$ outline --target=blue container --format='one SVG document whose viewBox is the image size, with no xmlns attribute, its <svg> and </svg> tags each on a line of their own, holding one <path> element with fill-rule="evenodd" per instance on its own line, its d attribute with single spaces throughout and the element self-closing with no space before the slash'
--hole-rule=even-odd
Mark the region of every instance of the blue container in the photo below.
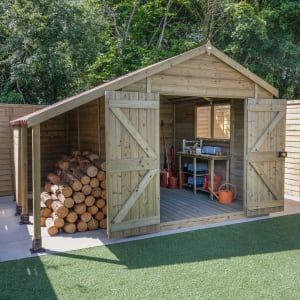
<svg viewBox="0 0 300 300">
<path fill-rule="evenodd" d="M 222 151 L 221 147 L 209 146 L 203 146 L 202 151 L 203 154 L 217 155 L 217 154 L 222 152 Z"/>
<path fill-rule="evenodd" d="M 197 173 L 206 172 L 208 171 L 208 163 L 206 162 L 200 162 L 196 164 L 196 171 Z M 188 166 L 188 172 L 189 172 L 193 173 L 194 171 L 193 163 L 189 163 Z"/>
<path fill-rule="evenodd" d="M 204 178 L 202 177 L 196 177 L 196 186 L 198 187 L 202 187 L 203 185 Z M 193 188 L 194 184 L 193 176 L 189 176 L 188 179 L 188 184 L 191 188 L 192 186 Z"/>
</svg>

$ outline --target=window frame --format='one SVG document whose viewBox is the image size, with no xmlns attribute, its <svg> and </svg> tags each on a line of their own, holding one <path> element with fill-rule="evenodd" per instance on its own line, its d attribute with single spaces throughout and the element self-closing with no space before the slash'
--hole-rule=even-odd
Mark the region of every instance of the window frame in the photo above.
<svg viewBox="0 0 300 300">
<path fill-rule="evenodd" d="M 198 139 L 210 141 L 210 140 L 217 141 L 230 141 L 231 137 L 231 103 L 229 102 L 224 102 L 226 103 L 221 103 L 203 104 L 199 104 L 195 105 L 195 138 Z M 230 134 L 229 138 L 215 138 L 214 136 L 215 110 L 215 106 L 225 106 L 225 105 L 229 106 L 230 110 Z M 197 115 L 197 108 L 200 107 L 211 107 L 210 123 L 209 126 L 210 136 L 209 138 L 205 137 L 199 137 L 197 133 L 197 120 L 198 122 Z"/>
</svg>

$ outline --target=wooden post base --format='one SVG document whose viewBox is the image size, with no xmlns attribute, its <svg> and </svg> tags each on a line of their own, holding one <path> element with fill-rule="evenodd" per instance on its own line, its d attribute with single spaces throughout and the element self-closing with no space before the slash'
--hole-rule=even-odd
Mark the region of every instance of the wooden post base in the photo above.
<svg viewBox="0 0 300 300">
<path fill-rule="evenodd" d="M 16 209 L 15 216 L 19 216 L 20 215 L 22 211 L 22 207 L 17 205 L 16 204 Z"/>
<path fill-rule="evenodd" d="M 20 224 L 23 225 L 28 224 L 32 224 L 29 219 L 29 214 L 21 214 L 20 219 Z"/>
<path fill-rule="evenodd" d="M 34 239 L 32 242 L 32 248 L 30 250 L 31 253 L 36 253 L 45 252 L 45 250 L 46 249 L 42 248 L 42 239 Z"/>
</svg>

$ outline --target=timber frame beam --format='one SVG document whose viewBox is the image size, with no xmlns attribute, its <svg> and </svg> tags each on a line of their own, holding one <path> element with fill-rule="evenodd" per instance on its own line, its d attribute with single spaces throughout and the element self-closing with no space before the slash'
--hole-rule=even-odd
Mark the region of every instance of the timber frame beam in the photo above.
<svg viewBox="0 0 300 300">
<path fill-rule="evenodd" d="M 41 226 L 40 225 L 40 205 L 41 183 L 41 158 L 40 135 L 40 126 L 39 124 L 32 127 L 32 174 L 33 196 L 33 217 L 34 221 L 33 224 L 34 228 L 33 233 L 33 241 L 31 252 L 40 252 L 42 249 Z"/>
<path fill-rule="evenodd" d="M 20 191 L 22 206 L 21 218 L 20 223 L 23 224 L 28 224 L 30 223 L 29 219 L 28 206 L 28 157 L 27 142 L 28 144 L 27 135 L 27 126 L 25 125 L 21 125 L 21 132 L 20 130 L 21 135 L 20 142 L 21 140 L 20 147 L 20 167 L 21 165 L 19 177 L 20 187 Z"/>
<path fill-rule="evenodd" d="M 22 201 L 21 194 L 21 184 L 19 176 L 20 176 L 21 165 L 20 161 L 20 157 L 21 143 L 20 139 L 21 131 L 21 127 L 22 126 L 18 125 L 17 126 L 13 126 L 13 134 L 14 154 L 14 163 L 15 183 L 15 193 L 16 207 L 16 211 L 15 215 L 20 215 L 21 213 L 21 205 Z"/>
</svg>

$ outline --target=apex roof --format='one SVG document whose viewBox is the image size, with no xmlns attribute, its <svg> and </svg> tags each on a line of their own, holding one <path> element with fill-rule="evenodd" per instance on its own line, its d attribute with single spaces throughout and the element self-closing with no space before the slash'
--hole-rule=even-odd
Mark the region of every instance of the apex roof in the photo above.
<svg viewBox="0 0 300 300">
<path fill-rule="evenodd" d="M 11 121 L 11 125 L 25 124 L 29 127 L 31 127 L 59 115 L 89 102 L 103 96 L 106 90 L 117 90 L 143 79 L 163 71 L 188 60 L 205 53 L 213 55 L 243 75 L 269 92 L 276 97 L 278 97 L 278 90 L 274 87 L 244 67 L 216 48 L 208 41 L 206 44 L 202 46 L 183 53 L 181 54 L 167 59 L 119 77 L 113 80 L 107 82 L 81 93 L 58 102 L 32 113 Z"/>
</svg>

